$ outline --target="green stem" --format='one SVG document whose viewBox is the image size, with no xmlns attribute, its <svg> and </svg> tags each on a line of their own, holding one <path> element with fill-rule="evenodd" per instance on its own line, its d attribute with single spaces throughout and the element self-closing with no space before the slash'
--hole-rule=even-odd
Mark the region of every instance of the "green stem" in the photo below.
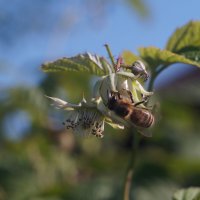
<svg viewBox="0 0 200 200">
<path fill-rule="evenodd" d="M 130 198 L 131 184 L 133 176 L 133 169 L 132 168 L 128 170 L 125 183 L 124 190 L 124 200 L 128 200 L 132 198 Z"/>
<path fill-rule="evenodd" d="M 153 74 L 149 82 L 148 89 L 146 90 L 151 91 L 152 91 L 154 86 L 154 82 L 157 76 L 155 73 L 154 76 Z"/>
<path fill-rule="evenodd" d="M 124 193 L 123 200 L 130 200 L 131 198 L 130 192 L 131 192 L 132 181 L 134 173 L 134 171 L 136 160 L 137 153 L 138 149 L 139 140 L 138 136 L 139 137 L 138 133 L 134 133 L 130 131 L 131 134 L 133 138 L 132 139 L 132 150 L 129 163 L 125 179 L 124 188 Z"/>
<path fill-rule="evenodd" d="M 158 76 L 158 74 L 159 74 L 169 66 L 165 65 L 162 65 L 156 72 L 156 76 Z"/>
<path fill-rule="evenodd" d="M 109 45 L 107 44 L 104 45 L 106 49 L 110 59 L 114 69 L 115 66 L 115 63 L 114 58 L 110 49 Z"/>
<path fill-rule="evenodd" d="M 138 152 L 139 139 L 140 135 L 138 133 L 132 134 L 134 133 L 131 133 L 132 137 L 132 150 L 130 159 L 128 168 L 125 179 L 124 188 L 124 195 L 123 200 L 130 200 L 131 198 L 130 193 L 131 189 L 132 181 L 134 174 L 134 170 L 137 156 Z M 149 83 L 148 90 L 148 91 L 152 91 L 153 90 L 154 82 L 156 78 L 160 72 L 167 68 L 168 67 L 163 65 L 159 70 L 153 72 Z"/>
<path fill-rule="evenodd" d="M 167 65 L 162 65 L 157 71 L 153 71 L 152 74 L 148 87 L 148 91 L 152 91 L 153 89 L 154 84 L 155 80 L 160 73 L 168 67 Z"/>
</svg>

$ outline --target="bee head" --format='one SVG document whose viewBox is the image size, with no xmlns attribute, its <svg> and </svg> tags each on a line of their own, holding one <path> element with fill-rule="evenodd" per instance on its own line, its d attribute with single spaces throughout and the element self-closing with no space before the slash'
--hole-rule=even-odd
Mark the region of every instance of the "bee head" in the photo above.
<svg viewBox="0 0 200 200">
<path fill-rule="evenodd" d="M 107 90 L 108 96 L 108 102 L 107 107 L 111 110 L 113 110 L 114 109 L 116 104 L 118 100 L 118 98 L 115 93 L 109 92 Z"/>
</svg>

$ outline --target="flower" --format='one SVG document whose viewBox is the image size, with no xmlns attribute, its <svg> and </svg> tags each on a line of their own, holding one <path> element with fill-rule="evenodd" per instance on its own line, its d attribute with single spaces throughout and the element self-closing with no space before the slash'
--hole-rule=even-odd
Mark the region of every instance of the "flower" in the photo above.
<svg viewBox="0 0 200 200">
<path fill-rule="evenodd" d="M 77 135 L 87 136 L 92 134 L 96 136 L 101 138 L 103 137 L 104 125 L 104 118 L 100 113 L 93 109 L 88 108 L 82 109 L 84 108 L 76 110 L 75 110 L 67 112 L 66 119 L 63 123 L 65 125 L 66 129 L 72 129 L 73 132 Z"/>
<path fill-rule="evenodd" d="M 123 71 L 123 68 L 118 68 L 120 69 L 105 76 L 101 77 L 101 79 L 97 81 L 94 87 L 94 91 L 93 98 L 87 101 L 83 98 L 81 102 L 77 104 L 73 104 L 62 100 L 58 98 L 46 96 L 48 98 L 52 100 L 55 107 L 66 111 L 66 118 L 63 124 L 66 129 L 70 129 L 74 134 L 83 136 L 94 135 L 97 137 L 102 138 L 103 136 L 104 126 L 105 122 L 115 128 L 123 129 L 124 126 L 129 127 L 132 125 L 134 125 L 129 119 L 120 117 L 116 113 L 112 111 L 107 107 L 109 99 L 109 94 L 112 92 L 116 92 L 120 94 L 121 98 L 125 98 L 131 101 L 135 104 L 144 100 L 144 98 L 153 94 L 153 93 L 145 90 L 139 80 L 138 80 L 141 75 L 137 68 L 138 75 L 136 75 L 132 72 Z M 144 72 L 145 68 L 141 68 L 142 72 Z M 140 103 L 142 107 L 146 108 L 145 106 Z"/>
<path fill-rule="evenodd" d="M 141 83 L 137 80 L 140 76 L 136 76 L 132 73 L 130 72 L 120 71 L 118 72 L 109 74 L 109 75 L 103 77 L 99 80 L 96 83 L 94 87 L 94 96 L 95 98 L 100 97 L 102 98 L 104 104 L 107 105 L 108 101 L 108 93 L 113 92 L 119 92 L 122 97 L 125 98 L 129 98 L 130 100 L 130 92 L 132 95 L 134 103 L 141 101 L 141 98 L 144 97 L 150 96 L 154 93 L 153 92 L 149 92 L 144 89 Z"/>
<path fill-rule="evenodd" d="M 81 102 L 78 104 L 72 104 L 62 100 L 58 98 L 46 96 L 48 98 L 52 100 L 53 104 L 56 108 L 66 110 L 66 119 L 63 123 L 63 124 L 66 128 L 67 129 L 71 129 L 74 134 L 83 136 L 94 135 L 101 138 L 103 137 L 104 125 L 105 118 L 101 112 L 96 108 L 96 103 L 94 99 L 93 99 L 89 102 L 88 102 L 83 98 Z"/>
</svg>

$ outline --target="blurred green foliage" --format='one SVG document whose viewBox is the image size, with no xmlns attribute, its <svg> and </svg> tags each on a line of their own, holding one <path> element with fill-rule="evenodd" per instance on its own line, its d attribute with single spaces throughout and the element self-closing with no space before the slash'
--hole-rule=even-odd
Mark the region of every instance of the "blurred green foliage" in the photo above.
<svg viewBox="0 0 200 200">
<path fill-rule="evenodd" d="M 118 131 L 106 126 L 105 136 L 103 140 L 92 137 L 88 138 L 78 138 L 71 134 L 64 131 L 60 120 L 64 119 L 65 113 L 50 108 L 44 94 L 55 96 L 62 96 L 73 101 L 80 101 L 82 91 L 86 92 L 86 97 L 90 97 L 89 82 L 89 77 L 70 72 L 66 74 L 57 73 L 47 75 L 42 81 L 38 87 L 34 88 L 29 87 L 8 89 L 3 92 L 0 105 L 1 117 L 0 184 L 0 189 L 1 199 L 14 199 L 12 200 L 32 199 L 121 199 L 121 196 L 124 177 L 131 151 L 131 140 L 133 132 Z M 159 199 L 161 195 L 159 195 L 160 191 L 165 191 L 161 199 L 168 199 L 178 187 L 196 186 L 200 186 L 200 138 L 199 134 L 200 126 L 199 122 L 200 112 L 199 100 L 191 98 L 184 98 L 188 94 L 184 91 L 197 92 L 190 89 L 194 79 L 190 79 L 191 84 L 179 82 L 170 87 L 156 91 L 158 97 L 155 101 L 160 103 L 161 118 L 158 122 L 154 130 L 154 136 L 150 139 L 143 138 L 140 143 L 134 180 L 133 193 L 142 199 L 146 199 L 145 195 L 149 194 L 154 199 Z M 28 129 L 25 130 L 22 138 L 15 140 L 8 138 L 6 134 L 5 119 L 9 120 L 6 116 L 20 109 L 27 114 L 30 120 Z M 12 129 L 13 124 L 8 122 L 8 126 Z M 195 86 L 198 87 L 199 81 L 197 81 Z M 177 98 L 177 91 L 180 93 Z"/>
</svg>

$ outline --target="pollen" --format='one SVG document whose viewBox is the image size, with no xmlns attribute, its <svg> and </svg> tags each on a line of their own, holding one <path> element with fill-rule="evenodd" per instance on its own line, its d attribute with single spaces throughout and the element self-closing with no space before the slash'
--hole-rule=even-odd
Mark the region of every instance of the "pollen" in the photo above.
<svg viewBox="0 0 200 200">
<path fill-rule="evenodd" d="M 97 137 L 101 138 L 103 137 L 104 125 L 104 120 L 99 112 L 93 109 L 83 109 L 79 110 L 67 111 L 67 118 L 63 124 L 67 130 L 72 130 L 73 133 L 77 135 L 85 136 L 94 135 Z"/>
</svg>

